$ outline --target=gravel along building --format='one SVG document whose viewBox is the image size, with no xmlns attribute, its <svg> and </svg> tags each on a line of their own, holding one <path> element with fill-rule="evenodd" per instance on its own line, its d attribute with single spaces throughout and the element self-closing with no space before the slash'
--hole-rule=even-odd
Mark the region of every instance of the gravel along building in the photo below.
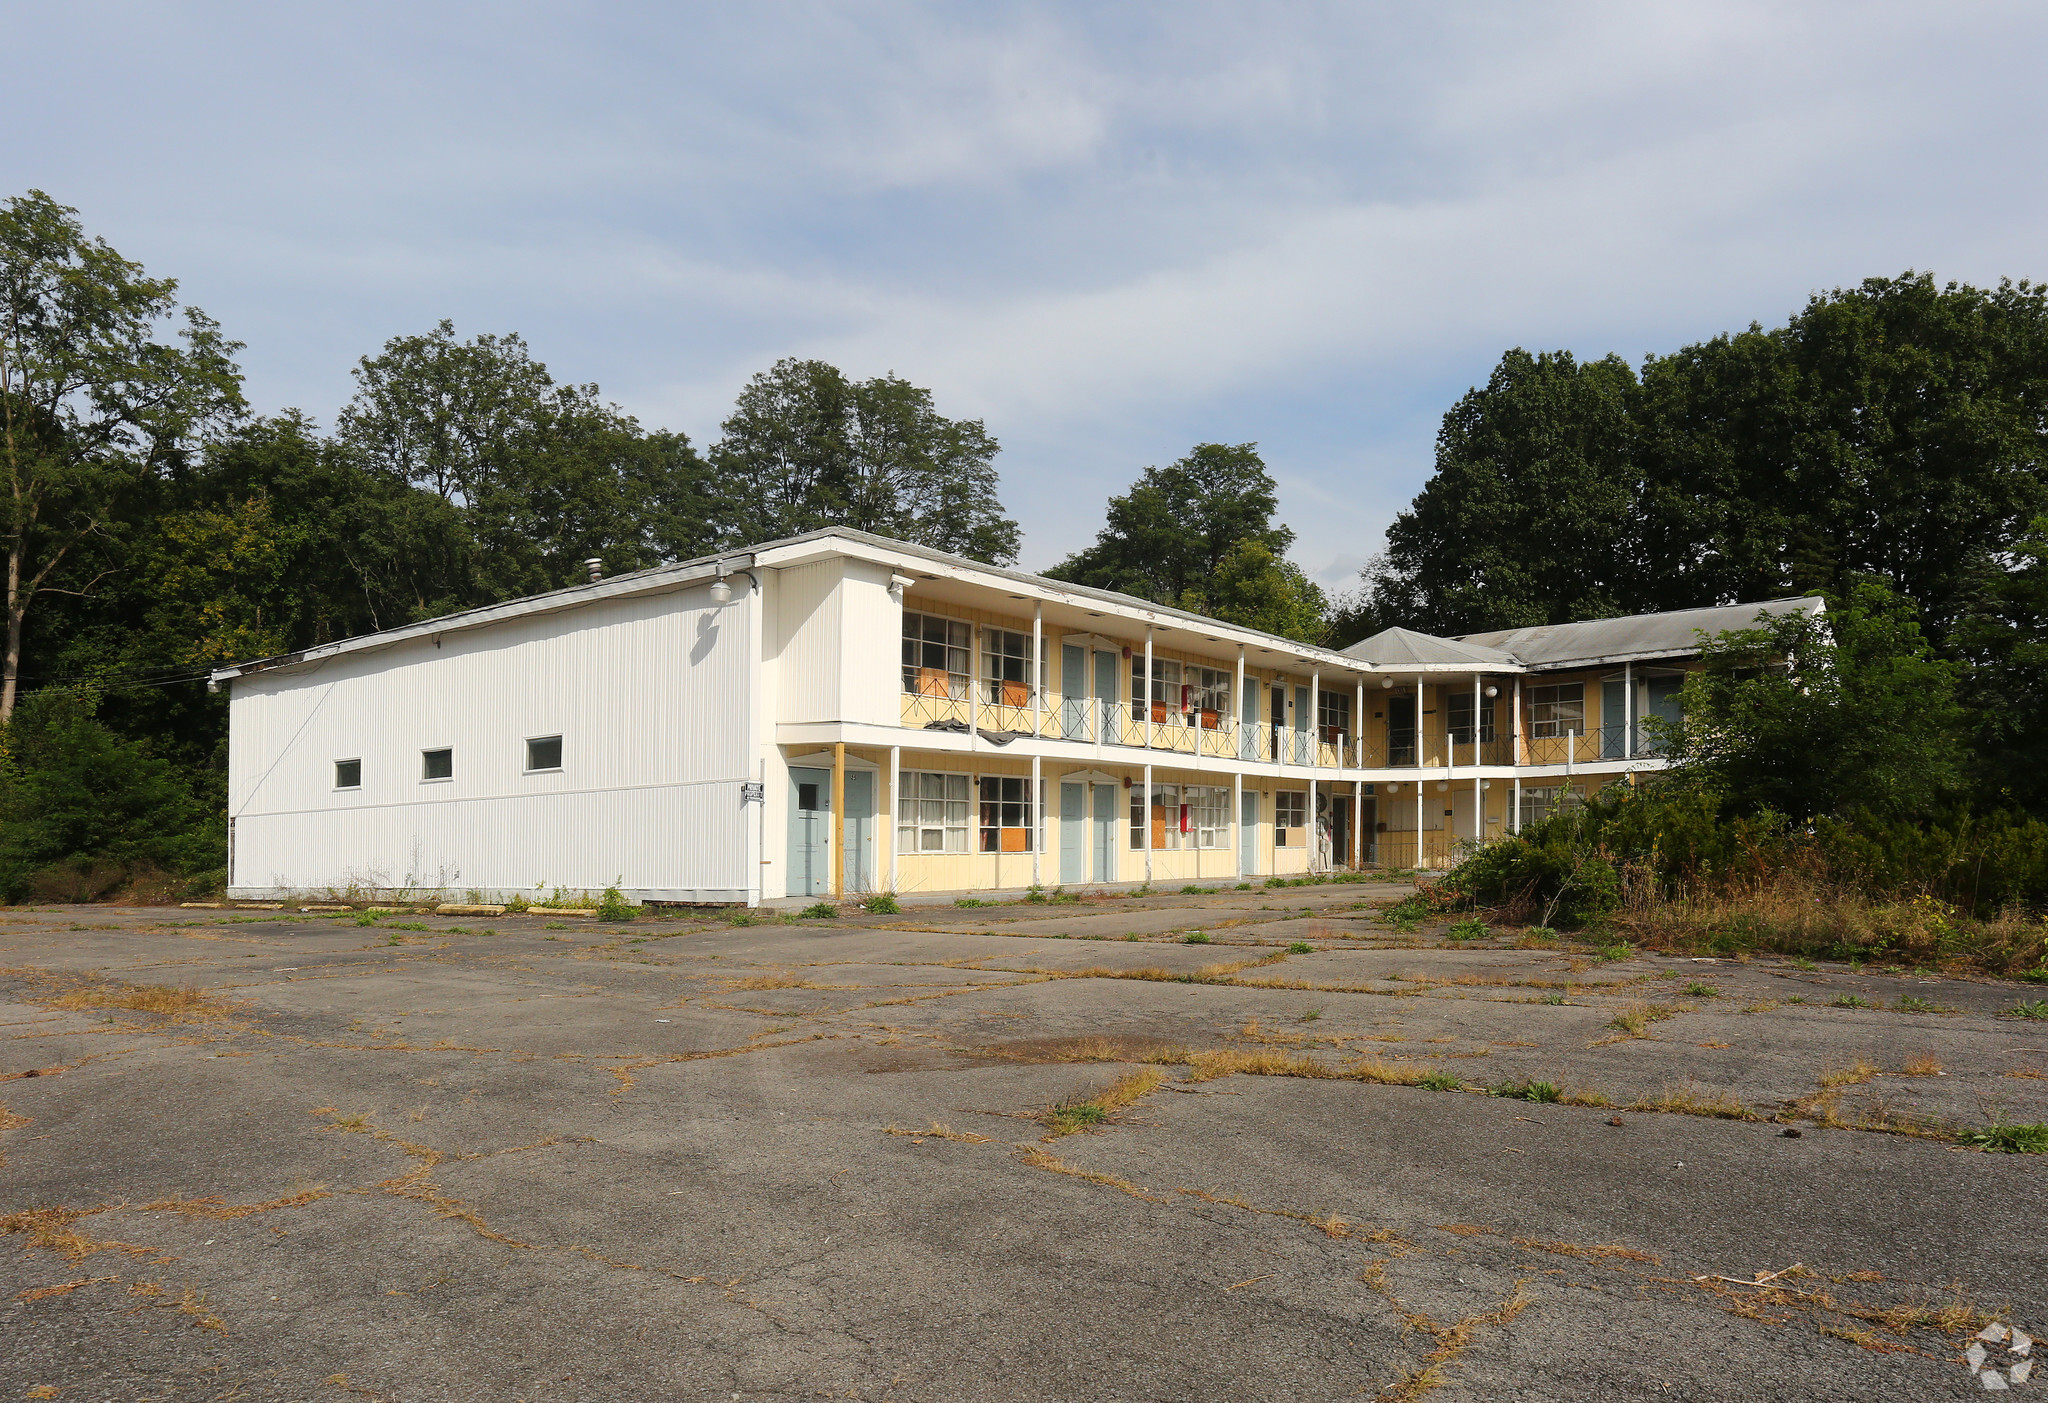
<svg viewBox="0 0 2048 1403">
<path fill-rule="evenodd" d="M 1679 685 L 1706 634 L 1822 603 L 1809 597 L 1437 639 L 1396 627 L 1339 652 L 841 527 L 665 566 L 217 670 L 213 684 L 230 689 L 229 894 L 239 900 L 343 890 L 478 899 L 615 886 L 635 901 L 743 904 L 888 891 L 968 893 L 1106 884 L 1228 882 L 1346 867 L 1428 868 L 1622 776 L 1663 765 L 1644 719 L 1675 715 Z"/>
</svg>

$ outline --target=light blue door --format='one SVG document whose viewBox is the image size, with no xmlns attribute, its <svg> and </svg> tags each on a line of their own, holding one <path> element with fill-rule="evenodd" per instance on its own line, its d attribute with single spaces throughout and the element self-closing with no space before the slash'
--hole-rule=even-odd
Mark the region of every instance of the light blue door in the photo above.
<svg viewBox="0 0 2048 1403">
<path fill-rule="evenodd" d="M 1304 765 L 1310 763 L 1309 733 L 1309 688 L 1297 687 L 1295 691 L 1295 702 L 1293 727 L 1294 763 Z"/>
<path fill-rule="evenodd" d="M 1062 736 L 1068 739 L 1085 740 L 1091 735 L 1088 725 L 1088 649 L 1068 643 L 1061 648 L 1061 704 Z"/>
<path fill-rule="evenodd" d="M 1257 838 L 1259 805 L 1257 792 L 1248 790 L 1242 793 L 1239 834 L 1241 870 L 1247 877 L 1258 873 L 1258 847 Z"/>
<path fill-rule="evenodd" d="M 875 890 L 875 852 L 876 820 L 874 795 L 876 777 L 873 772 L 848 768 L 845 775 L 844 814 L 843 826 L 844 868 L 842 876 L 842 892 L 865 893 Z"/>
<path fill-rule="evenodd" d="M 1064 783 L 1060 785 L 1059 878 L 1062 885 L 1083 883 L 1087 880 L 1088 808 L 1088 786 L 1083 783 Z"/>
<path fill-rule="evenodd" d="M 1093 790 L 1094 881 L 1111 883 L 1117 879 L 1117 810 L 1119 787 L 1111 784 L 1095 784 Z"/>
<path fill-rule="evenodd" d="M 830 798 L 830 771 L 816 768 L 792 767 L 790 773 L 790 806 L 787 847 L 789 868 L 788 895 L 796 896 L 829 894 Z"/>
<path fill-rule="evenodd" d="M 1118 685 L 1118 654 L 1099 650 L 1093 653 L 1093 688 L 1099 722 L 1104 729 L 1100 739 L 1107 741 L 1120 740 L 1122 727 L 1114 727 L 1120 704 Z"/>
</svg>

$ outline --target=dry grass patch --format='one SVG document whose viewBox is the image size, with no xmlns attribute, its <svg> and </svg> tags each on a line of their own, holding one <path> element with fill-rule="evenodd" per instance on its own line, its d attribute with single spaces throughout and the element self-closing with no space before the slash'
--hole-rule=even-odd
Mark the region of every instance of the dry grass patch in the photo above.
<svg viewBox="0 0 2048 1403">
<path fill-rule="evenodd" d="M 1930 1054 L 1923 1054 L 1907 1060 L 1901 1068 L 1901 1074 L 1912 1077 L 1921 1077 L 1939 1075 L 1943 1070 L 1943 1064 L 1940 1059 Z"/>
<path fill-rule="evenodd" d="M 1410 1064 L 1394 1063 L 1369 1055 L 1344 1064 L 1331 1064 L 1311 1056 L 1270 1049 L 1222 1049 L 1203 1051 L 1181 1049 L 1149 1059 L 1169 1065 L 1184 1065 L 1190 1069 L 1189 1081 L 1201 1082 L 1232 1075 L 1275 1076 L 1359 1081 L 1391 1085 L 1415 1086 L 1429 1075 L 1430 1069 Z"/>
<path fill-rule="evenodd" d="M 1656 1255 L 1614 1244 L 1581 1245 L 1568 1242 L 1517 1237 L 1510 1240 L 1518 1247 L 1595 1262 L 1618 1259 L 1660 1266 L 1663 1260 Z"/>
<path fill-rule="evenodd" d="M 1640 1099 L 1622 1109 L 1637 1112 L 1656 1112 L 1747 1121 L 1760 1120 L 1760 1116 L 1737 1099 L 1724 1093 L 1704 1093 L 1695 1087 L 1666 1088 L 1654 1098 Z"/>
<path fill-rule="evenodd" d="M 992 1143 L 991 1138 L 977 1134 L 960 1132 L 935 1120 L 925 1130 L 912 1130 L 893 1126 L 886 1127 L 883 1133 L 894 1136 L 911 1138 L 914 1143 L 922 1143 L 927 1139 L 940 1139 L 964 1143 L 979 1144 Z"/>
<path fill-rule="evenodd" d="M 1867 1083 L 1875 1077 L 1881 1069 L 1866 1057 L 1860 1057 L 1848 1067 L 1832 1066 L 1823 1070 L 1818 1079 L 1819 1086 L 1830 1088 Z"/>
<path fill-rule="evenodd" d="M 1023 1162 L 1030 1167 L 1079 1179 L 1118 1190 L 1134 1197 L 1160 1202 L 1169 1201 L 1158 1195 L 1152 1194 L 1140 1186 L 1114 1175 L 1084 1170 L 1070 1164 L 1043 1150 L 1027 1146 L 1020 1149 L 1019 1154 Z"/>
<path fill-rule="evenodd" d="M 1634 1001 L 1623 1007 L 1608 1024 L 1631 1038 L 1646 1037 L 1649 1026 L 1655 1022 L 1668 1019 L 1685 1010 L 1683 1006 L 1665 1005 L 1639 1001 Z"/>
<path fill-rule="evenodd" d="M 1108 1123 L 1116 1113 L 1135 1103 L 1154 1090 L 1164 1081 L 1164 1074 L 1152 1067 L 1146 1067 L 1119 1078 L 1103 1091 L 1085 1099 L 1068 1099 L 1048 1108 L 1041 1118 L 1048 1130 L 1048 1140 Z"/>
<path fill-rule="evenodd" d="M 1172 1051 L 1182 1046 L 1168 1039 L 1144 1035 L 1089 1035 L 1076 1037 L 1024 1039 L 974 1048 L 974 1055 L 1035 1064 L 1115 1062 L 1144 1062 L 1160 1053 Z"/>
<path fill-rule="evenodd" d="M 826 984 L 793 975 L 786 971 L 779 970 L 768 974 L 727 979 L 723 981 L 728 992 L 792 989 L 821 990 L 858 987 Z"/>
<path fill-rule="evenodd" d="M 239 1018 L 243 1007 L 200 988 L 154 984 L 136 984 L 115 980 L 91 979 L 41 1001 L 49 1007 L 73 1011 L 93 1009 L 143 1012 L 158 1015 L 177 1023 L 208 1022 Z"/>
</svg>

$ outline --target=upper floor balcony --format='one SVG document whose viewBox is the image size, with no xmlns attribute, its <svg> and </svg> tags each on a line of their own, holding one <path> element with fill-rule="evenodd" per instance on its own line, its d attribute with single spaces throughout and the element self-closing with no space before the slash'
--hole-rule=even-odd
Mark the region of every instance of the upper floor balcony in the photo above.
<svg viewBox="0 0 2048 1403">
<path fill-rule="evenodd" d="M 1225 710 L 1158 701 L 1148 703 L 1035 689 L 1026 681 L 985 681 L 979 696 L 941 674 L 913 678 L 918 689 L 901 693 L 900 724 L 912 730 L 965 733 L 976 727 L 985 735 L 1113 746 L 1193 759 L 1337 770 L 1428 769 L 1476 767 L 1547 767 L 1657 758 L 1661 748 L 1639 721 L 1632 742 L 1623 723 L 1545 735 L 1526 722 L 1519 749 L 1509 737 L 1486 728 L 1475 738 L 1470 727 L 1428 725 L 1369 724 L 1363 736 L 1330 725 L 1316 728 L 1242 720 Z"/>
</svg>

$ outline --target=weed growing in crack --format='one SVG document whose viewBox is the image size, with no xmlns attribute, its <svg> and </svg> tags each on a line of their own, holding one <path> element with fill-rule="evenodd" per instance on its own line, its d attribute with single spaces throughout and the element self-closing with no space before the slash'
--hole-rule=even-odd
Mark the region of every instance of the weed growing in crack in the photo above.
<svg viewBox="0 0 2048 1403">
<path fill-rule="evenodd" d="M 1200 931 L 1192 931 L 1185 934 L 1182 938 L 1183 943 L 1194 944 L 1211 944 L 1211 938 L 1207 933 Z"/>
<path fill-rule="evenodd" d="M 2033 1020 L 2048 1020 L 2048 1000 L 2023 1001 L 2000 1015 L 2009 1018 Z"/>
<path fill-rule="evenodd" d="M 1042 1120 L 1049 1132 L 1047 1139 L 1057 1138 L 1107 1123 L 1116 1112 L 1138 1101 L 1158 1087 L 1164 1080 L 1164 1075 L 1155 1068 L 1147 1067 L 1121 1077 L 1101 1092 L 1084 1099 L 1068 1099 L 1049 1108 Z"/>
<path fill-rule="evenodd" d="M 1518 1081 L 1501 1083 L 1491 1088 L 1489 1093 L 1497 1097 L 1520 1100 L 1542 1104 L 1555 1104 L 1561 1100 L 1562 1092 L 1554 1083 L 1524 1078 Z"/>
<path fill-rule="evenodd" d="M 1286 952 L 1292 955 L 1303 955 L 1315 953 L 1316 947 L 1307 942 L 1297 941 L 1289 944 Z"/>
<path fill-rule="evenodd" d="M 801 911 L 800 915 L 805 918 L 818 919 L 829 919 L 836 918 L 839 914 L 839 908 L 834 904 L 827 902 L 819 902 Z"/>
<path fill-rule="evenodd" d="M 1712 998 L 1719 997 L 1720 992 L 1718 988 L 1699 981 L 1691 981 L 1685 987 L 1684 992 L 1686 996 L 1696 998 Z"/>
<path fill-rule="evenodd" d="M 1990 1152 L 2037 1154 L 2048 1154 L 2048 1124 L 2041 1123 L 2021 1124 L 1997 1121 L 1989 1126 L 1963 1131 L 1956 1136 L 1957 1143 Z"/>
<path fill-rule="evenodd" d="M 1836 997 L 1832 1002 L 1832 1006 L 1843 1008 L 1872 1008 L 1876 1006 L 1872 1002 L 1854 994 L 1844 994 Z"/>
<path fill-rule="evenodd" d="M 1462 1089 L 1463 1083 L 1461 1078 L 1451 1072 L 1439 1069 L 1428 1073 L 1416 1084 L 1419 1088 L 1432 1091 L 1456 1091 Z"/>
<path fill-rule="evenodd" d="M 1633 1002 L 1618 1012 L 1608 1025 L 1618 1030 L 1629 1037 L 1642 1037 L 1647 1035 L 1647 1028 L 1651 1023 L 1672 1017 L 1681 1010 L 1672 1006 L 1641 1002 Z"/>
</svg>

